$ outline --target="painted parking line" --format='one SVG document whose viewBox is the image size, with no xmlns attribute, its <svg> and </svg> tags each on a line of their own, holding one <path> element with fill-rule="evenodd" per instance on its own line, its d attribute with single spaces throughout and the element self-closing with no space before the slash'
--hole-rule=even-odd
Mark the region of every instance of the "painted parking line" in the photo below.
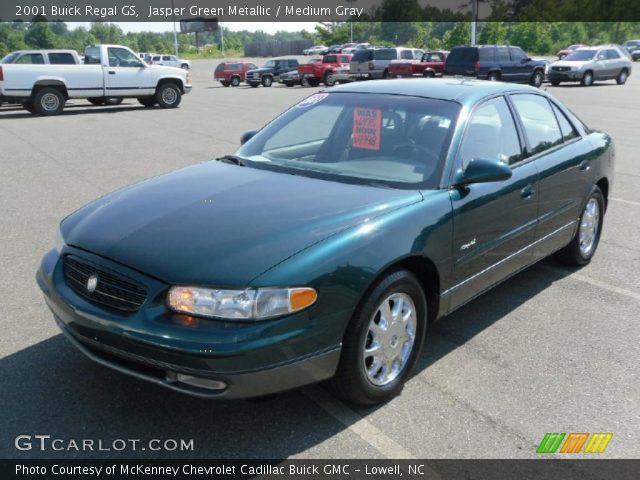
<svg viewBox="0 0 640 480">
<path fill-rule="evenodd" d="M 640 302 L 640 293 L 639 293 L 596 280 L 577 272 L 572 273 L 563 269 L 544 264 L 537 264 L 542 268 L 555 273 L 595 286 L 617 294 L 622 295 Z"/>
<path fill-rule="evenodd" d="M 622 203 L 629 204 L 633 205 L 640 206 L 640 202 L 632 201 L 618 198 L 612 197 L 611 196 L 610 200 Z"/>
<path fill-rule="evenodd" d="M 389 437 L 383 432 L 366 419 L 332 396 L 319 386 L 313 386 L 304 389 L 303 393 L 314 402 L 338 421 L 375 449 L 386 458 L 393 459 L 416 459 L 412 454 L 394 440 Z"/>
</svg>

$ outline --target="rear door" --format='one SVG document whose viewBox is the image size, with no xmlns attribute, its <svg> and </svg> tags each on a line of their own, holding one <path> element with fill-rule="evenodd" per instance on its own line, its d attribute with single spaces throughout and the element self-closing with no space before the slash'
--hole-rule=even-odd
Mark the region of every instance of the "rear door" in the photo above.
<svg viewBox="0 0 640 480">
<path fill-rule="evenodd" d="M 475 108 L 468 122 L 457 155 L 457 168 L 463 169 L 474 159 L 496 160 L 511 165 L 512 177 L 508 180 L 457 187 L 450 190 L 453 211 L 454 229 L 452 250 L 453 260 L 453 286 L 448 290 L 451 300 L 450 307 L 455 308 L 519 269 L 529 264 L 532 258 L 532 246 L 538 213 L 538 173 L 535 163 L 524 159 L 524 147 L 521 135 L 517 129 L 512 110 L 505 97 L 499 96 L 486 101 Z"/>
</svg>

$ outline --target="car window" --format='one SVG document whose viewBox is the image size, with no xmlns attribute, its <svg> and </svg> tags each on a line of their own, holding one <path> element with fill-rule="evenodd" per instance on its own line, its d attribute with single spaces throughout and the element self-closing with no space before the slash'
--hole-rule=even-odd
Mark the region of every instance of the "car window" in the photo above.
<svg viewBox="0 0 640 480">
<path fill-rule="evenodd" d="M 510 54 L 511 56 L 511 60 L 515 62 L 521 62 L 522 59 L 526 58 L 526 55 L 523 50 L 518 47 L 509 47 Z"/>
<path fill-rule="evenodd" d="M 610 49 L 606 50 L 606 58 L 609 59 L 617 59 L 621 58 L 618 52 L 614 49 Z"/>
<path fill-rule="evenodd" d="M 394 48 L 380 48 L 382 49 L 375 50 L 373 56 L 374 60 L 393 60 L 397 58 L 397 50 Z"/>
<path fill-rule="evenodd" d="M 100 47 L 86 47 L 84 54 L 85 59 L 84 64 L 100 64 Z"/>
<path fill-rule="evenodd" d="M 373 57 L 373 50 L 369 49 L 366 49 L 362 50 L 357 50 L 354 54 L 351 61 L 354 62 L 363 62 L 371 60 Z"/>
<path fill-rule="evenodd" d="M 424 51 L 424 50 L 419 49 L 415 49 L 411 52 L 413 52 L 413 58 L 418 60 L 421 59 L 425 52 Z"/>
<path fill-rule="evenodd" d="M 335 55 L 327 55 L 326 57 L 325 55 L 323 62 L 326 63 L 336 63 L 337 61 L 337 56 Z"/>
<path fill-rule="evenodd" d="M 509 49 L 506 47 L 497 47 L 497 59 L 499 63 L 506 63 L 511 61 L 509 53 Z"/>
<path fill-rule="evenodd" d="M 349 63 L 350 59 L 348 55 L 342 55 L 340 58 L 340 63 Z"/>
<path fill-rule="evenodd" d="M 413 188 L 421 185 L 425 188 L 437 188 L 451 137 L 451 133 L 461 106 L 456 102 L 432 99 L 380 94 L 374 95 L 363 93 L 319 93 L 307 98 L 270 123 L 240 149 L 236 154 L 263 168 L 285 169 L 299 175 L 319 176 L 349 183 L 375 183 L 397 188 Z"/>
<path fill-rule="evenodd" d="M 531 154 L 536 154 L 560 144 L 563 140 L 563 136 L 555 116 L 547 99 L 539 95 L 525 94 L 518 94 L 511 97 L 523 125 L 531 150 Z"/>
<path fill-rule="evenodd" d="M 225 68 L 225 64 L 221 63 L 216 66 L 215 71 L 217 73 L 223 72 Z"/>
<path fill-rule="evenodd" d="M 595 50 L 577 50 L 567 55 L 564 59 L 566 61 L 585 61 L 593 59 L 596 52 Z"/>
<path fill-rule="evenodd" d="M 256 69 L 258 68 L 255 64 L 251 63 L 249 63 L 248 68 L 249 69 Z"/>
<path fill-rule="evenodd" d="M 109 47 L 108 52 L 109 66 L 114 67 L 138 67 L 143 66 L 137 56 L 128 50 L 123 48 L 113 47 Z"/>
<path fill-rule="evenodd" d="M 566 116 L 552 101 L 551 104 L 552 108 L 556 116 L 563 138 L 565 142 L 574 138 L 578 138 L 578 134 L 575 129 Z"/>
<path fill-rule="evenodd" d="M 42 54 L 24 54 L 14 63 L 19 64 L 45 64 L 44 59 Z"/>
<path fill-rule="evenodd" d="M 410 50 L 402 50 L 400 56 L 401 59 L 406 59 L 410 60 L 414 58 L 413 52 Z"/>
<path fill-rule="evenodd" d="M 72 54 L 68 53 L 48 53 L 50 64 L 76 64 L 75 58 Z"/>
<path fill-rule="evenodd" d="M 154 56 L 153 59 L 153 61 L 160 61 L 161 57 L 159 56 Z"/>
<path fill-rule="evenodd" d="M 492 62 L 496 61 L 496 48 L 490 47 L 488 48 L 479 48 L 478 51 L 478 60 L 482 62 Z"/>
<path fill-rule="evenodd" d="M 434 53 L 429 53 L 425 54 L 422 60 L 422 61 L 427 62 L 442 62 L 443 60 L 443 55 L 440 53 L 432 52 Z"/>
<path fill-rule="evenodd" d="M 604 60 L 607 58 L 607 54 L 606 51 L 602 50 L 604 51 L 599 51 L 596 56 L 596 60 Z"/>
<path fill-rule="evenodd" d="M 498 160 L 509 165 L 513 165 L 519 162 L 523 157 L 520 143 L 512 114 L 504 97 L 498 97 L 485 102 L 475 109 L 467 125 L 460 149 L 459 156 L 462 162 L 463 169 L 474 159 Z"/>
</svg>

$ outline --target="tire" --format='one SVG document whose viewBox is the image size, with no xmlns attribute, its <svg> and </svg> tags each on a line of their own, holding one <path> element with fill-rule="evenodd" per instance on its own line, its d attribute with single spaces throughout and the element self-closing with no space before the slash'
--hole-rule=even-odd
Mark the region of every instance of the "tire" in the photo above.
<svg viewBox="0 0 640 480">
<path fill-rule="evenodd" d="M 335 81 L 333 73 L 334 72 L 326 71 L 323 77 L 323 83 L 328 87 L 334 86 L 336 82 Z"/>
<path fill-rule="evenodd" d="M 62 93 L 57 88 L 45 87 L 38 91 L 35 96 L 33 102 L 36 112 L 41 115 L 50 116 L 59 114 L 63 111 L 65 103 L 65 99 Z"/>
<path fill-rule="evenodd" d="M 221 84 L 225 87 L 229 87 L 230 85 L 230 83 L 226 81 L 221 81 Z"/>
<path fill-rule="evenodd" d="M 264 88 L 265 87 L 271 87 L 273 82 L 273 78 L 269 75 L 265 75 L 267 76 L 263 76 L 261 82 Z"/>
<path fill-rule="evenodd" d="M 604 196 L 599 188 L 595 186 L 587 200 L 579 219 L 578 228 L 575 235 L 569 244 L 559 252 L 561 259 L 566 263 L 573 266 L 584 266 L 590 262 L 597 249 L 601 235 L 604 215 Z"/>
<path fill-rule="evenodd" d="M 181 101 L 181 93 L 179 88 L 173 83 L 164 83 L 159 86 L 158 87 L 156 92 L 155 99 L 158 105 L 162 108 L 177 108 Z"/>
<path fill-rule="evenodd" d="M 550 82 L 552 86 L 556 86 L 560 85 L 560 81 L 554 80 Z"/>
<path fill-rule="evenodd" d="M 181 67 L 181 69 L 185 70 L 189 70 L 189 65 L 185 63 L 186 64 L 182 64 Z"/>
<path fill-rule="evenodd" d="M 104 105 L 106 101 L 106 99 L 105 98 L 97 97 L 95 98 L 87 98 L 88 101 L 92 104 L 96 106 Z"/>
<path fill-rule="evenodd" d="M 112 106 L 121 104 L 123 102 L 123 98 L 119 97 L 108 97 L 105 99 L 105 103 L 106 105 L 110 105 Z"/>
<path fill-rule="evenodd" d="M 233 87 L 238 87 L 240 84 L 240 78 L 236 76 L 235 76 L 231 78 L 230 85 Z"/>
<path fill-rule="evenodd" d="M 385 69 L 382 75 L 382 78 L 385 79 L 389 78 L 389 74 L 387 69 Z"/>
<path fill-rule="evenodd" d="M 538 70 L 535 70 L 530 80 L 530 85 L 531 85 L 537 88 L 540 88 L 544 80 L 544 75 L 542 71 Z"/>
<path fill-rule="evenodd" d="M 487 80 L 492 81 L 500 81 L 500 76 L 498 72 L 489 72 L 488 77 L 487 75 Z"/>
<path fill-rule="evenodd" d="M 308 77 L 302 77 L 301 80 L 301 86 L 304 87 L 310 87 L 311 85 L 311 84 Z"/>
<path fill-rule="evenodd" d="M 427 316 L 427 305 L 423 291 L 417 278 L 410 271 L 400 270 L 390 274 L 377 283 L 364 299 L 351 320 L 344 337 L 341 357 L 335 377 L 330 381 L 330 385 L 337 395 L 352 404 L 365 406 L 386 402 L 398 394 L 402 389 L 420 353 L 426 332 Z M 378 356 L 366 349 L 375 346 L 378 342 Z M 390 318 L 384 318 L 383 310 L 386 304 Z M 409 317 L 405 320 L 396 318 L 394 322 L 396 315 Z M 414 312 L 411 316 L 407 315 L 410 311 Z"/>
<path fill-rule="evenodd" d="M 586 71 L 581 80 L 581 85 L 587 87 L 592 85 L 593 83 L 593 73 L 590 71 Z"/>
<path fill-rule="evenodd" d="M 155 106 L 157 102 L 154 96 L 150 97 L 141 97 L 137 98 L 138 102 L 142 105 L 146 107 L 151 107 Z"/>
<path fill-rule="evenodd" d="M 252 88 L 257 88 L 259 85 L 259 83 L 252 83 L 250 84 Z"/>
<path fill-rule="evenodd" d="M 30 113 L 35 114 L 36 112 L 35 106 L 34 105 L 32 101 L 25 101 L 23 102 L 22 103 L 22 107 Z"/>
<path fill-rule="evenodd" d="M 617 84 L 620 85 L 624 85 L 626 82 L 628 78 L 628 73 L 626 69 L 622 69 L 616 79 Z"/>
<path fill-rule="evenodd" d="M 434 72 L 432 71 L 427 71 L 423 72 L 423 77 L 426 78 L 434 78 L 435 76 Z"/>
</svg>

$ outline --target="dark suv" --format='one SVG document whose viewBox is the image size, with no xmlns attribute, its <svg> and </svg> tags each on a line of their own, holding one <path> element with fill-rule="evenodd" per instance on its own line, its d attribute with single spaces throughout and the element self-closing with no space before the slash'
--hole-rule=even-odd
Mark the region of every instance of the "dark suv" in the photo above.
<svg viewBox="0 0 640 480">
<path fill-rule="evenodd" d="M 445 69 L 445 75 L 458 75 L 475 77 L 479 79 L 496 80 L 519 83 L 528 83 L 539 88 L 544 79 L 545 66 L 543 62 L 532 60 L 520 47 L 514 46 L 479 45 L 477 46 L 459 46 L 452 49 L 446 60 Z"/>
<path fill-rule="evenodd" d="M 256 69 L 250 70 L 246 72 L 246 82 L 252 86 L 250 87 L 256 87 L 261 84 L 265 87 L 270 87 L 274 81 L 278 81 L 280 74 L 292 71 L 293 70 L 297 70 L 299 64 L 297 59 L 289 58 L 277 58 L 268 60 L 263 67 Z"/>
</svg>

